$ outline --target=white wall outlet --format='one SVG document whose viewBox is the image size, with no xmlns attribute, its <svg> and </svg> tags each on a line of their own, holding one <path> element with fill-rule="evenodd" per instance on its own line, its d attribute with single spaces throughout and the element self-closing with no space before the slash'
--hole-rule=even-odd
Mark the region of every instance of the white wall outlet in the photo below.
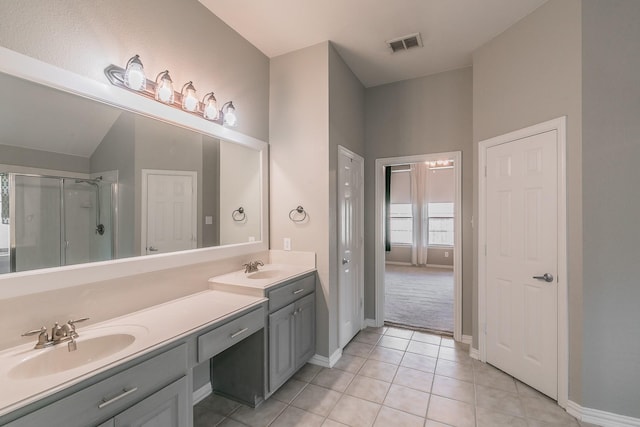
<svg viewBox="0 0 640 427">
<path fill-rule="evenodd" d="M 449 257 L 449 252 L 447 251 L 444 252 L 444 257 L 447 258 Z"/>
<path fill-rule="evenodd" d="M 255 240 L 256 240 L 254 236 L 249 236 L 248 239 L 249 242 L 255 242 Z"/>
<path fill-rule="evenodd" d="M 285 251 L 290 251 L 291 249 L 291 239 L 289 238 L 284 238 L 283 241 L 283 246 Z"/>
<path fill-rule="evenodd" d="M 212 225 L 213 223 L 213 217 L 211 216 L 205 216 L 205 225 Z"/>
</svg>

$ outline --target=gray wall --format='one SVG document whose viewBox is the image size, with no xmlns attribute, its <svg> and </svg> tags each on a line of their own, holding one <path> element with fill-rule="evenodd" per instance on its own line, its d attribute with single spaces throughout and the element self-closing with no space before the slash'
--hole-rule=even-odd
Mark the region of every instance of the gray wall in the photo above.
<svg viewBox="0 0 640 427">
<path fill-rule="evenodd" d="M 430 247 L 428 250 L 428 265 L 433 266 L 453 267 L 453 248 Z M 411 257 L 412 251 L 410 246 L 398 246 L 392 245 L 390 252 L 386 252 L 385 257 L 386 262 L 396 263 L 411 264 Z"/>
<path fill-rule="evenodd" d="M 632 417 L 640 418 L 640 342 L 638 338 L 640 288 L 638 279 L 640 275 L 640 227 L 637 222 L 640 215 L 640 200 L 638 196 L 640 147 L 640 4 L 637 0 L 584 0 L 582 4 L 583 64 L 582 86 L 583 118 L 582 158 L 583 162 L 584 278 L 583 290 L 584 306 L 583 379 L 583 406 Z"/>
<path fill-rule="evenodd" d="M 90 173 L 89 159 L 83 157 L 70 155 L 19 147 L 6 145 L 2 145 L 0 140 L 0 164 L 12 165 L 61 171 L 66 171 L 84 173 Z"/>
<path fill-rule="evenodd" d="M 582 317 L 582 240 L 581 125 L 581 5 L 579 0 L 551 0 L 480 48 L 473 54 L 473 124 L 474 158 L 477 158 L 477 145 L 479 141 L 561 116 L 567 115 L 567 186 L 568 234 L 569 341 L 570 373 L 569 398 L 580 403 L 581 387 Z M 474 319 L 477 319 L 477 280 L 474 279 Z M 478 325 L 473 324 L 474 346 L 477 347 Z M 477 253 L 474 253 L 474 271 L 477 271 Z M 477 198 L 474 202 L 474 211 L 477 218 Z M 473 193 L 477 195 L 477 181 L 475 181 Z"/>
<path fill-rule="evenodd" d="M 200 219 L 199 228 L 202 228 L 202 247 L 216 246 L 220 244 L 219 209 L 220 187 L 220 140 L 203 135 L 202 169 L 203 171 L 202 177 L 203 185 L 202 189 L 203 193 L 202 198 L 202 216 Z M 213 216 L 213 224 L 205 224 L 205 216 Z"/>
<path fill-rule="evenodd" d="M 382 158 L 435 153 L 462 150 L 462 267 L 463 287 L 462 304 L 463 320 L 462 333 L 470 336 L 472 329 L 472 235 L 471 226 L 472 204 L 472 69 L 464 68 L 421 78 L 365 89 L 365 134 L 366 138 L 365 161 L 365 318 L 373 318 L 375 307 L 375 268 L 374 264 L 375 204 L 375 159 Z"/>
<path fill-rule="evenodd" d="M 131 56 L 139 54 L 144 64 L 147 75 L 153 78 L 162 70 L 169 69 L 175 85 L 179 87 L 192 79 L 200 97 L 214 90 L 219 101 L 233 100 L 239 118 L 238 131 L 263 140 L 268 138 L 269 59 L 196 0 L 118 0 L 102 1 L 60 0 L 54 2 L 11 0 L 3 0 L 0 4 L 0 45 L 57 66 L 105 83 L 104 68 L 110 64 L 124 65 Z M 186 24 L 193 31 L 183 31 Z"/>
</svg>

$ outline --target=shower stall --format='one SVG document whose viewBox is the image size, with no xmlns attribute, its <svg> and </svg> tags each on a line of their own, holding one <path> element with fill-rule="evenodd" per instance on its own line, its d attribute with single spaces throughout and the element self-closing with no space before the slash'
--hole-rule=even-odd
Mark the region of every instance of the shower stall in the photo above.
<svg viewBox="0 0 640 427">
<path fill-rule="evenodd" d="M 76 178 L 16 173 L 0 173 L 1 193 L 0 203 L 2 223 L 0 227 L 0 273 L 16 272 L 51 267 L 114 259 L 116 255 L 116 241 L 117 183 L 98 178 Z"/>
</svg>

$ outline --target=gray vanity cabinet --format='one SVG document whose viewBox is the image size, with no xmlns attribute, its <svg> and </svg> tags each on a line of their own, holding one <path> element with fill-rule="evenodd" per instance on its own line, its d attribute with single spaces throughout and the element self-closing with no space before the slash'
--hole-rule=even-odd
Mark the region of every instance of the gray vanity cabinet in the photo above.
<svg viewBox="0 0 640 427">
<path fill-rule="evenodd" d="M 313 356 L 315 352 L 315 273 L 299 279 L 267 292 L 270 310 L 269 319 L 269 375 L 268 388 L 269 394 L 273 393 Z"/>
</svg>

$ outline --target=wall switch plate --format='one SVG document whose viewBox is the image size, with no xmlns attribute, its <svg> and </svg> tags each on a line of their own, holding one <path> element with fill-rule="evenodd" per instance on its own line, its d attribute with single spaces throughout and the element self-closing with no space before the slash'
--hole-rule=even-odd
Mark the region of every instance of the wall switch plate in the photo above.
<svg viewBox="0 0 640 427">
<path fill-rule="evenodd" d="M 283 246 L 285 251 L 290 251 L 291 249 L 291 239 L 289 238 L 284 238 L 283 241 Z"/>
<path fill-rule="evenodd" d="M 447 258 L 449 257 L 449 252 L 447 251 L 444 252 L 444 257 Z"/>
<path fill-rule="evenodd" d="M 213 217 L 211 216 L 205 216 L 205 225 L 212 225 L 213 223 Z"/>
<path fill-rule="evenodd" d="M 249 236 L 248 239 L 249 242 L 255 242 L 255 240 L 256 240 L 254 236 Z"/>
</svg>

